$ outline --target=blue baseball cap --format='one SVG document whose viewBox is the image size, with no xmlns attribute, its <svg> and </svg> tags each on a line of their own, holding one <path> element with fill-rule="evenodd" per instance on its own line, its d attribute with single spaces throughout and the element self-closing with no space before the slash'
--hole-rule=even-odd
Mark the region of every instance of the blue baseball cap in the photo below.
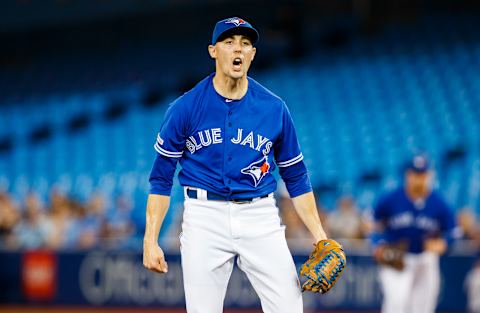
<svg viewBox="0 0 480 313">
<path fill-rule="evenodd" d="M 430 163 L 428 159 L 423 155 L 415 155 L 407 164 L 407 165 L 406 169 L 417 173 L 423 173 L 427 172 L 430 168 Z"/>
<path fill-rule="evenodd" d="M 212 45 L 215 45 L 221 36 L 232 34 L 242 34 L 250 38 L 254 46 L 257 43 L 259 38 L 259 34 L 257 30 L 248 22 L 238 17 L 231 17 L 233 18 L 228 18 L 220 21 L 216 23 L 212 36 Z"/>
</svg>

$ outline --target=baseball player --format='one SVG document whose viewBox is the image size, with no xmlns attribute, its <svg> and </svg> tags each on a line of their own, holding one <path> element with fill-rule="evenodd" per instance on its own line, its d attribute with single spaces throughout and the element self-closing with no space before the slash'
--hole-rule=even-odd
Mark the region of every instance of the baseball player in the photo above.
<svg viewBox="0 0 480 313">
<path fill-rule="evenodd" d="M 427 313 L 435 311 L 440 283 L 439 256 L 446 252 L 448 245 L 453 239 L 456 232 L 454 214 L 438 193 L 431 190 L 432 180 L 432 172 L 429 166 L 429 162 L 425 156 L 417 155 L 408 164 L 406 169 L 404 186 L 384 196 L 379 202 L 374 211 L 374 216 L 376 231 L 372 236 L 374 247 L 374 256 L 380 265 L 380 281 L 384 297 L 382 307 L 382 313 Z"/>
<path fill-rule="evenodd" d="M 157 242 L 159 231 L 169 205 L 172 180 L 178 160 L 182 168 L 179 174 L 179 180 L 184 189 L 185 198 L 180 249 L 187 309 L 189 313 L 219 313 L 223 311 L 223 302 L 236 257 L 238 267 L 244 271 L 260 298 L 263 311 L 269 313 L 295 313 L 303 311 L 301 292 L 295 266 L 285 239 L 285 228 L 281 223 L 273 194 L 277 184 L 272 172 L 277 166 L 299 215 L 317 242 L 326 238 L 318 214 L 311 186 L 290 114 L 283 100 L 246 75 L 256 54 L 255 45 L 260 37 L 257 30 L 245 20 L 235 17 L 219 21 L 215 26 L 208 52 L 215 61 L 216 71 L 172 103 L 167 112 L 154 147 L 158 153 L 150 175 L 151 190 L 147 204 L 147 222 L 144 240 L 144 266 L 161 274 L 169 269 L 163 253 Z"/>
</svg>

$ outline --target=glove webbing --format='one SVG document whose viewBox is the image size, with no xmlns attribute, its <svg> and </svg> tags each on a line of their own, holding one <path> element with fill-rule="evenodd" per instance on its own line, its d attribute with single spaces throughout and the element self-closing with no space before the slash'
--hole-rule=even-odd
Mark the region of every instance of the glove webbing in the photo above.
<svg viewBox="0 0 480 313">
<path fill-rule="evenodd" d="M 322 278 L 327 284 L 331 284 L 335 282 L 339 275 L 343 270 L 345 266 L 345 263 L 339 254 L 335 251 L 331 251 L 332 254 L 327 255 L 321 262 L 314 267 L 314 273 L 318 276 Z M 334 268 L 331 273 L 331 277 L 329 279 L 324 273 L 324 268 L 328 266 L 334 258 L 333 254 L 338 258 L 339 262 Z M 312 277 L 309 273 L 305 273 L 305 276 L 309 279 L 316 280 L 316 277 Z"/>
</svg>

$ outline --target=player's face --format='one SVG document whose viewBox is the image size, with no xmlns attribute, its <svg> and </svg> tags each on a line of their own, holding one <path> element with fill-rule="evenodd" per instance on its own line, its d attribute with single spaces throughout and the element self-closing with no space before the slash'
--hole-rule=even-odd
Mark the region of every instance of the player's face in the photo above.
<svg viewBox="0 0 480 313">
<path fill-rule="evenodd" d="M 412 171 L 407 171 L 406 175 L 406 179 L 407 189 L 411 189 L 414 193 L 418 194 L 423 195 L 427 194 L 430 190 L 431 180 L 431 174 L 429 171 L 421 173 L 419 173 Z"/>
<path fill-rule="evenodd" d="M 256 48 L 252 44 L 251 40 L 247 37 L 242 35 L 232 35 L 216 43 L 215 46 L 209 45 L 210 56 L 216 60 L 216 70 L 229 77 L 236 79 L 240 78 L 246 75 L 253 60 L 256 52 Z"/>
</svg>

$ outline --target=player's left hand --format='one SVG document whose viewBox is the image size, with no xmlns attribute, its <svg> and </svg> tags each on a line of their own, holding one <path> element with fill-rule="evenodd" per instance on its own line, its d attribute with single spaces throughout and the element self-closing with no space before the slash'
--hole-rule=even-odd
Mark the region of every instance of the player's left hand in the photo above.
<svg viewBox="0 0 480 313">
<path fill-rule="evenodd" d="M 329 291 L 340 277 L 346 265 L 346 257 L 342 247 L 339 243 L 331 239 L 326 240 L 322 240 L 317 243 L 308 260 L 301 267 L 300 275 L 306 278 L 306 280 L 302 286 L 302 291 L 309 290 L 307 291 L 325 293 Z"/>
<path fill-rule="evenodd" d="M 381 265 L 390 267 L 399 271 L 403 270 L 405 266 L 405 255 L 407 248 L 406 242 L 401 241 L 401 242 L 385 244 L 381 244 L 376 247 L 373 255 L 376 262 Z"/>
<path fill-rule="evenodd" d="M 445 253 L 447 249 L 447 242 L 442 238 L 433 238 L 425 240 L 424 245 L 424 250 L 427 251 L 435 253 L 440 255 Z"/>
</svg>

